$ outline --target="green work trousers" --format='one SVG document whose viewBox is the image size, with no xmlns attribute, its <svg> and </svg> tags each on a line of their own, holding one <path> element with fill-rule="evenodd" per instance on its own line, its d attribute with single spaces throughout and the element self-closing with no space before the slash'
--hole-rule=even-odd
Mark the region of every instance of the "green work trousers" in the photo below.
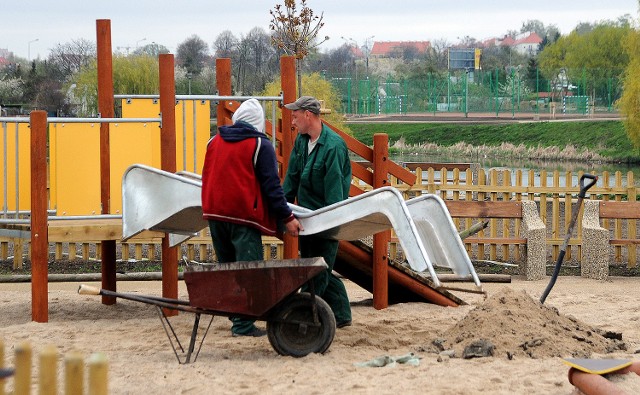
<svg viewBox="0 0 640 395">
<path fill-rule="evenodd" d="M 327 302 L 333 311 L 336 319 L 336 323 L 351 321 L 352 318 L 350 305 L 346 289 L 342 281 L 332 273 L 338 249 L 338 241 L 326 239 L 314 236 L 299 236 L 299 243 L 301 258 L 323 257 L 328 266 L 327 270 L 320 273 L 312 279 L 315 293 Z M 305 284 L 303 290 L 309 289 Z"/>
<path fill-rule="evenodd" d="M 208 221 L 214 249 L 220 264 L 239 261 L 254 261 L 263 259 L 263 249 L 261 235 L 260 231 L 252 227 L 227 222 L 217 221 Z M 241 334 L 245 334 L 250 332 L 255 329 L 254 320 L 243 319 L 236 317 L 230 317 L 232 324 L 232 333 Z"/>
</svg>

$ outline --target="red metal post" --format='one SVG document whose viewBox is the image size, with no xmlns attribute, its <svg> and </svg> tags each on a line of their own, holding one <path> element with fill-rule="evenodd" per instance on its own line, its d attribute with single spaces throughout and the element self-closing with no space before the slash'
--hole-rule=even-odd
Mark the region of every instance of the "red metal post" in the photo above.
<svg viewBox="0 0 640 395">
<path fill-rule="evenodd" d="M 173 173 L 176 173 L 176 140 L 175 107 L 176 103 L 174 65 L 174 58 L 172 54 L 159 54 L 159 88 L 161 119 L 162 124 L 160 137 L 161 161 L 161 166 L 162 170 Z M 163 297 L 176 299 L 178 295 L 178 247 L 170 247 L 168 234 L 166 234 L 162 240 L 162 291 Z M 165 310 L 166 315 L 177 315 L 177 310 Z"/>
<path fill-rule="evenodd" d="M 110 118 L 114 116 L 114 98 L 112 58 L 111 33 L 110 20 L 96 20 L 97 36 L 97 61 L 98 89 L 98 110 L 102 118 Z M 110 214 L 110 125 L 106 123 L 100 123 L 100 174 L 101 204 L 102 214 Z M 116 240 L 102 240 L 101 245 L 101 258 L 102 288 L 116 292 Z M 116 303 L 116 297 L 102 296 L 102 303 L 110 305 Z"/>
<path fill-rule="evenodd" d="M 295 58 L 292 56 L 283 56 L 280 61 L 281 71 L 281 85 L 284 104 L 293 102 L 297 99 L 296 94 L 296 73 Z M 292 125 L 292 121 L 291 111 L 282 107 L 282 167 L 282 175 L 285 176 L 288 167 L 289 157 L 293 147 L 293 143 L 296 136 L 296 132 Z M 284 249 L 283 254 L 285 259 L 293 259 L 298 257 L 298 239 L 287 234 L 285 234 L 283 239 L 284 243 Z"/>
<path fill-rule="evenodd" d="M 375 309 L 383 309 L 388 307 L 388 246 L 390 239 L 390 231 L 388 230 L 373 235 L 373 304 Z M 389 186 L 388 177 L 388 135 L 381 133 L 374 134 L 373 177 L 373 188 L 379 188 Z"/>
<path fill-rule="evenodd" d="M 31 174 L 30 178 L 31 186 L 31 241 L 32 281 L 31 289 L 32 293 L 32 320 L 38 322 L 48 322 L 48 240 L 47 195 L 47 115 L 46 111 L 32 111 L 30 115 L 31 139 Z"/>
</svg>

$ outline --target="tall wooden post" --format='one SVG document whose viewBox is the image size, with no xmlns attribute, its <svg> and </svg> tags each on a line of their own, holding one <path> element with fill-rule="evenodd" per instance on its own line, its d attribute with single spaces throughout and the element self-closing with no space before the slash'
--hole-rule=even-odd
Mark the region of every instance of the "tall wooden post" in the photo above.
<svg viewBox="0 0 640 395">
<path fill-rule="evenodd" d="M 97 20 L 97 54 L 98 96 L 98 110 L 102 118 L 114 118 L 114 99 L 111 34 L 110 20 Z M 110 125 L 106 123 L 100 123 L 100 177 L 101 199 L 101 214 L 110 214 Z M 101 260 L 102 288 L 116 292 L 116 240 L 101 240 Z M 102 296 L 102 303 L 110 305 L 116 303 L 116 298 L 111 296 Z"/>
<path fill-rule="evenodd" d="M 231 58 L 216 58 L 216 82 L 219 96 L 231 96 L 232 92 L 231 77 Z M 223 101 L 220 101 L 217 107 L 217 127 L 224 126 L 230 124 L 232 115 L 225 105 Z"/>
<path fill-rule="evenodd" d="M 280 61 L 281 71 L 281 85 L 284 104 L 293 102 L 297 99 L 296 94 L 296 73 L 295 58 L 292 56 L 283 56 Z M 291 111 L 282 106 L 282 155 L 283 159 L 282 172 L 282 176 L 285 177 L 288 166 L 289 158 L 291 153 L 296 135 L 296 132 L 292 125 L 292 120 Z M 284 234 L 284 246 L 283 257 L 286 259 L 294 259 L 298 257 L 298 239 L 290 235 Z"/>
<path fill-rule="evenodd" d="M 390 239 L 390 230 L 377 233 L 373 237 L 373 304 L 375 309 L 383 309 L 388 307 L 388 246 Z M 373 174 L 374 172 L 373 188 L 379 188 L 384 187 L 389 185 L 388 178 L 388 135 L 381 133 L 375 133 L 374 139 Z"/>
<path fill-rule="evenodd" d="M 32 279 L 31 289 L 32 293 L 32 320 L 38 322 L 48 322 L 48 235 L 47 190 L 47 111 L 32 111 L 30 115 L 31 139 L 31 174 L 30 178 L 31 186 L 31 241 Z"/>
<path fill-rule="evenodd" d="M 161 117 L 162 126 L 160 138 L 161 160 L 161 166 L 162 170 L 172 173 L 176 173 L 176 136 L 175 113 L 176 96 L 175 91 L 174 58 L 172 54 L 159 54 L 159 89 Z M 169 234 L 165 234 L 162 240 L 162 291 L 163 297 L 176 299 L 178 295 L 178 247 L 169 247 Z M 177 315 L 177 310 L 165 310 L 166 315 Z"/>
</svg>

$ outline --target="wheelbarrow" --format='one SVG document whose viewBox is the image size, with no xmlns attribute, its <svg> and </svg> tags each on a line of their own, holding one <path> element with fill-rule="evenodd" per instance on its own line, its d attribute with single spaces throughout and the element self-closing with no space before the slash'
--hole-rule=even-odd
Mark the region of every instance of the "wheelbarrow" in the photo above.
<svg viewBox="0 0 640 395">
<path fill-rule="evenodd" d="M 112 296 L 153 305 L 157 308 L 163 327 L 179 363 L 195 362 L 215 316 L 237 317 L 266 321 L 268 340 L 275 351 L 281 355 L 297 357 L 302 357 L 311 353 L 324 353 L 330 346 L 335 335 L 336 325 L 334 314 L 328 304 L 316 294 L 310 281 L 309 292 L 299 292 L 299 288 L 327 267 L 323 257 L 298 259 L 187 265 L 184 272 L 184 279 L 190 300 L 184 300 L 115 292 L 85 285 L 79 287 L 78 294 L 86 294 Z M 187 312 L 195 315 L 189 346 L 185 352 L 166 314 L 165 309 Z M 211 315 L 210 320 L 199 342 L 198 349 L 194 352 L 202 315 Z"/>
</svg>

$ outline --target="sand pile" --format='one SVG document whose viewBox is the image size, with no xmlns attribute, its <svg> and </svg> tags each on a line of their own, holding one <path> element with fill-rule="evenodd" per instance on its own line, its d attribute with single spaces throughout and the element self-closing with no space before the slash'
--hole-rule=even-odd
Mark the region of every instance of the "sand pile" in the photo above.
<svg viewBox="0 0 640 395">
<path fill-rule="evenodd" d="M 496 293 L 445 332 L 433 344 L 442 350 L 454 350 L 456 358 L 463 356 L 464 349 L 474 343 L 484 341 L 485 345 L 494 346 L 493 356 L 506 358 L 521 357 L 539 358 L 560 357 L 589 358 L 593 353 L 602 354 L 627 349 L 620 333 L 602 330 L 586 324 L 572 317 L 563 315 L 555 308 L 535 300 L 525 292 L 505 288 Z"/>
</svg>

